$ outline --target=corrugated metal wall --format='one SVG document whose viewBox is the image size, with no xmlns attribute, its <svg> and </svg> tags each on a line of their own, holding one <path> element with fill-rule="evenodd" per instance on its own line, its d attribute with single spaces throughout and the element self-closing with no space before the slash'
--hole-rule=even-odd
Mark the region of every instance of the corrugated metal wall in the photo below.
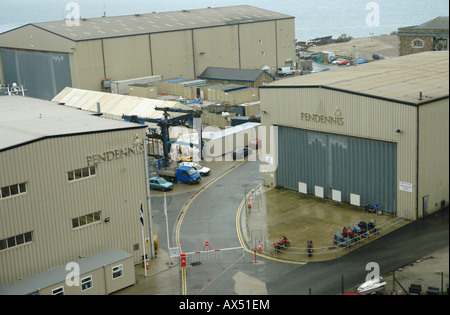
<svg viewBox="0 0 450 315">
<path fill-rule="evenodd" d="M 143 153 L 136 154 L 98 163 L 96 176 L 70 182 L 67 177 L 67 171 L 79 169 L 87 166 L 86 156 L 131 147 L 136 134 L 142 140 L 145 135 L 145 128 L 46 139 L 0 153 L 0 187 L 16 183 L 27 182 L 27 194 L 0 200 L 0 240 L 33 230 L 33 239 L 31 243 L 0 251 L 0 286 L 46 270 L 110 248 L 116 248 L 133 255 L 135 264 L 141 262 L 142 248 L 142 231 L 139 215 L 140 200 L 144 203 L 144 212 L 145 236 L 149 237 L 148 214 L 146 195 L 144 159 Z M 72 227 L 72 219 L 92 213 L 101 210 L 101 221 L 76 228 Z M 133 244 L 139 244 L 139 250 L 134 249 Z M 103 220 L 107 217 L 111 218 L 107 224 Z"/>
<path fill-rule="evenodd" d="M 397 143 L 386 142 L 314 131 L 287 127 L 279 127 L 279 144 L 278 185 L 289 189 L 298 190 L 298 182 L 307 183 L 308 194 L 315 194 L 315 185 L 323 187 L 325 198 L 332 198 L 332 189 L 341 191 L 342 201 L 350 203 L 350 193 L 359 194 L 361 205 L 366 203 L 375 204 L 380 204 L 383 210 L 393 213 L 396 212 L 397 152 Z"/>
<path fill-rule="evenodd" d="M 66 87 L 72 87 L 69 54 L 65 53 L 34 51 L 30 51 L 18 49 L 12 49 L 2 48 L 1 51 L 4 74 L 5 83 L 9 84 L 16 83 L 19 85 L 23 85 L 26 90 L 25 94 L 28 96 L 48 100 L 50 100 L 57 94 Z"/>
</svg>

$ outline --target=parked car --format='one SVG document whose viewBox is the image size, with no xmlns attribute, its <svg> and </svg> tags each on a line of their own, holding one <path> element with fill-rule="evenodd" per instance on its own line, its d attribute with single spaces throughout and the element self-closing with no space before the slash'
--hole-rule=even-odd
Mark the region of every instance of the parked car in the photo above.
<svg viewBox="0 0 450 315">
<path fill-rule="evenodd" d="M 314 53 L 309 53 L 304 55 L 304 59 L 316 59 L 314 58 L 318 57 L 318 53 L 316 52 L 312 52 Z"/>
<path fill-rule="evenodd" d="M 161 177 L 153 177 L 149 179 L 150 187 L 150 189 L 154 189 L 163 191 L 167 191 L 172 189 L 173 187 L 173 183 L 169 182 L 163 178 Z"/>
<path fill-rule="evenodd" d="M 246 146 L 244 147 L 237 147 L 235 150 L 234 149 L 232 154 L 233 160 L 243 159 L 248 156 L 249 152 L 249 148 Z"/>
<path fill-rule="evenodd" d="M 337 66 L 338 62 L 345 60 L 346 59 L 340 58 L 336 58 L 330 63 L 335 64 L 336 64 Z"/>
<path fill-rule="evenodd" d="M 295 70 L 291 67 L 281 67 L 277 69 L 276 74 L 279 76 L 293 75 L 295 74 Z"/>
<path fill-rule="evenodd" d="M 253 149 L 257 149 L 261 148 L 262 144 L 262 140 L 257 138 L 256 138 L 252 140 L 251 140 L 249 144 L 249 147 Z"/>
<path fill-rule="evenodd" d="M 376 53 L 372 55 L 372 59 L 375 60 L 380 60 L 384 59 L 384 56 L 380 54 L 376 54 Z"/>
<path fill-rule="evenodd" d="M 183 162 L 178 165 L 180 166 L 189 166 L 193 168 L 202 176 L 206 176 L 210 174 L 210 168 L 206 167 L 194 162 Z"/>
<path fill-rule="evenodd" d="M 338 57 L 333 56 L 331 57 L 326 61 L 329 63 L 333 63 L 333 61 L 334 61 L 339 58 L 336 58 Z"/>
<path fill-rule="evenodd" d="M 350 64 L 350 60 L 344 59 L 337 62 L 339 63 L 336 64 L 341 65 L 348 65 Z"/>
</svg>

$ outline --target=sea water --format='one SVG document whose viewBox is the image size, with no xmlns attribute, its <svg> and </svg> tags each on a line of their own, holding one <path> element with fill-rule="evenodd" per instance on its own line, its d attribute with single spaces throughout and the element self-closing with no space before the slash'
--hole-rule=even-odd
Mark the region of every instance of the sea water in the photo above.
<svg viewBox="0 0 450 315">
<path fill-rule="evenodd" d="M 68 2 L 75 2 L 80 10 L 80 16 L 86 18 L 99 17 L 105 14 L 109 16 L 129 15 L 139 13 L 162 12 L 246 4 L 296 17 L 295 18 L 295 31 L 297 40 L 306 40 L 330 35 L 336 38 L 343 34 L 354 37 L 365 37 L 389 34 L 396 31 L 400 27 L 412 26 L 424 23 L 438 16 L 448 16 L 449 5 L 447 0 L 344 0 L 337 1 L 333 0 L 237 0 L 169 0 L 165 1 L 147 0 L 75 0 L 71 1 L 59 0 L 24 0 L 18 1 L 0 0 L 0 33 L 29 23 L 59 20 L 64 20 L 71 12 L 65 9 Z"/>
</svg>

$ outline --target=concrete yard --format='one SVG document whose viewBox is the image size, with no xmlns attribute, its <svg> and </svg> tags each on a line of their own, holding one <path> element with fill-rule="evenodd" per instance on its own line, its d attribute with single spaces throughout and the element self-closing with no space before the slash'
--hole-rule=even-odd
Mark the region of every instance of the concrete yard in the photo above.
<svg viewBox="0 0 450 315">
<path fill-rule="evenodd" d="M 342 255 L 384 235 L 389 232 L 409 222 L 384 211 L 382 215 L 370 214 L 362 207 L 358 207 L 345 203 L 338 203 L 331 200 L 319 198 L 309 195 L 305 195 L 286 189 L 269 189 L 261 186 L 250 198 L 251 208 L 246 207 L 243 222 L 247 229 L 247 239 L 249 246 L 257 248 L 260 241 L 263 254 L 282 259 L 300 261 L 315 261 L 332 259 Z M 383 230 L 376 235 L 372 235 L 368 238 L 361 239 L 359 243 L 353 244 L 350 248 L 338 247 L 334 244 L 333 239 L 334 234 L 346 227 L 357 225 L 361 221 L 369 222 L 373 220 L 378 228 Z M 277 253 L 274 250 L 273 243 L 279 240 L 283 235 L 287 237 L 291 244 L 290 248 Z M 314 251 L 312 257 L 306 256 L 306 244 L 309 239 L 314 241 Z"/>
</svg>

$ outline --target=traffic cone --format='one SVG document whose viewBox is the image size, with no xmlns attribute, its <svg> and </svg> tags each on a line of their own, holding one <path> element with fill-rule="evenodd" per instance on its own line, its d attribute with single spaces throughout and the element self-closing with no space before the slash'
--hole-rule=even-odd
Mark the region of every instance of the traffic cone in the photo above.
<svg viewBox="0 0 450 315">
<path fill-rule="evenodd" d="M 146 269 L 149 269 L 149 262 L 150 261 L 146 260 Z"/>
<path fill-rule="evenodd" d="M 248 198 L 248 207 L 250 210 L 252 206 L 251 205 L 250 198 Z"/>
<path fill-rule="evenodd" d="M 259 242 L 258 251 L 262 251 L 261 244 L 259 240 Z"/>
</svg>

